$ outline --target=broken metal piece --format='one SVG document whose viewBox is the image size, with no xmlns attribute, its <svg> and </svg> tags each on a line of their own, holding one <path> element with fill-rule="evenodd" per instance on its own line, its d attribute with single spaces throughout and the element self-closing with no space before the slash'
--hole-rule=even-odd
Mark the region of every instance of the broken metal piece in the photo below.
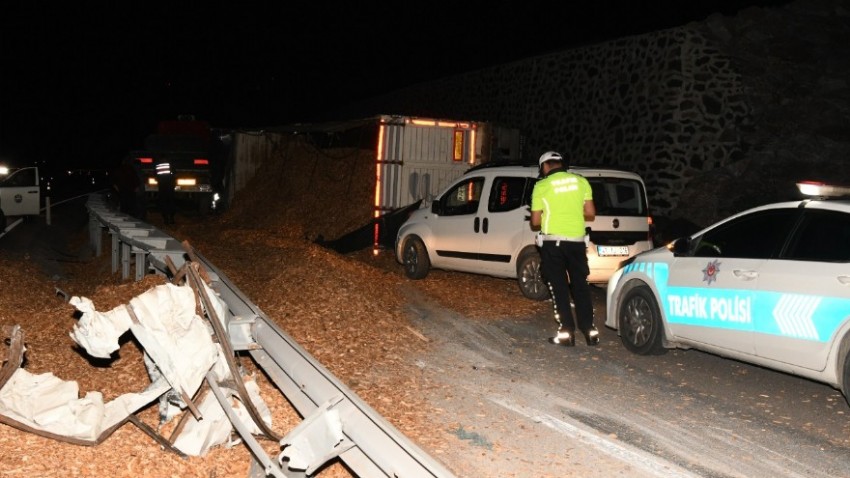
<svg viewBox="0 0 850 478">
<path fill-rule="evenodd" d="M 186 269 L 188 273 L 189 283 L 199 297 L 221 347 L 228 367 L 236 385 L 236 389 L 241 400 L 252 418 L 259 428 L 268 439 L 279 441 L 280 435 L 275 432 L 266 424 L 253 404 L 243 383 L 238 379 L 241 375 L 237 366 L 233 349 L 228 335 L 212 304 L 198 270 L 199 265 L 191 263 Z"/>
<path fill-rule="evenodd" d="M 222 409 L 249 449 L 257 462 L 263 467 L 265 476 L 273 476 L 282 478 L 286 478 L 287 474 L 275 464 L 252 434 L 250 430 L 240 419 L 236 414 L 223 390 L 218 384 L 214 373 L 208 372 L 206 376 L 206 380 Z M 246 407 L 250 402 L 246 403 L 243 399 L 239 398 Z"/>
<path fill-rule="evenodd" d="M 23 362 L 24 347 L 23 332 L 19 324 L 12 326 L 3 326 L 2 329 L 3 344 L 8 343 L 8 349 L 5 350 L 2 357 L 3 365 L 0 369 L 0 388 L 1 390 L 14 373 L 20 367 Z"/>
<path fill-rule="evenodd" d="M 167 440 L 148 425 L 140 420 L 135 415 L 131 414 L 127 419 L 152 438 L 165 449 L 176 454 L 182 458 L 187 458 L 187 455 L 172 445 L 170 441 Z"/>
<path fill-rule="evenodd" d="M 280 442 L 283 449 L 277 460 L 282 464 L 284 460 L 288 460 L 288 467 L 293 470 L 303 470 L 309 476 L 326 463 L 355 446 L 343 433 L 343 429 L 338 410 L 333 407 L 343 401 L 344 397 L 340 395 L 332 398 L 320 406 L 309 416 L 286 435 Z"/>
</svg>

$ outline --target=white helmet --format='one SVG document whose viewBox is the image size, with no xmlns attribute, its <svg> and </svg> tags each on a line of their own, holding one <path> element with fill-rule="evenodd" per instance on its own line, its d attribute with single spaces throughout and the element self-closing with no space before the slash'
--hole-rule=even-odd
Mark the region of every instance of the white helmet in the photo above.
<svg viewBox="0 0 850 478">
<path fill-rule="evenodd" d="M 543 163 L 549 161 L 554 160 L 563 161 L 561 154 L 555 151 L 549 151 L 541 155 L 539 159 L 539 166 L 542 167 Z"/>
</svg>

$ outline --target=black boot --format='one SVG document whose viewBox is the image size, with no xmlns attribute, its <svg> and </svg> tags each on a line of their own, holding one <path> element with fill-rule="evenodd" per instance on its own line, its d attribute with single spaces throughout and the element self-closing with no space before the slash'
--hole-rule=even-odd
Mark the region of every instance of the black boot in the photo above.
<svg viewBox="0 0 850 478">
<path fill-rule="evenodd" d="M 587 345 L 591 346 L 595 346 L 599 344 L 600 340 L 599 333 L 595 326 L 591 326 L 588 330 L 582 330 L 583 335 L 585 336 Z"/>
<path fill-rule="evenodd" d="M 556 336 L 549 338 L 549 342 L 553 344 L 571 347 L 575 345 L 575 336 L 574 332 L 563 328 L 560 328 Z"/>
</svg>

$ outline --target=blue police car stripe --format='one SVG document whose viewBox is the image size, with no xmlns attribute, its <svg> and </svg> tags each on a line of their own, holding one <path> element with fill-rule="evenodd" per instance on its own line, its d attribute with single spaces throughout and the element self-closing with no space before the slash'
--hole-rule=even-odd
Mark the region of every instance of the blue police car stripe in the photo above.
<svg viewBox="0 0 850 478">
<path fill-rule="evenodd" d="M 668 286 L 669 264 L 663 263 L 633 262 L 624 269 L 623 278 L 631 273 L 640 272 L 650 277 L 657 288 L 667 322 L 671 323 L 741 331 L 752 331 L 756 333 L 781 336 L 797 339 L 825 342 L 829 341 L 840 325 L 850 318 L 850 299 L 844 298 L 739 289 L 727 289 Z"/>
<path fill-rule="evenodd" d="M 662 295 L 663 305 L 668 322 L 682 324 L 743 331 L 751 331 L 754 327 L 752 312 L 752 298 L 749 291 L 687 287 L 667 287 L 666 292 Z"/>
<path fill-rule="evenodd" d="M 776 292 L 759 292 L 755 299 L 757 303 L 755 308 L 757 328 L 755 332 L 823 342 L 831 340 L 835 332 L 850 316 L 850 299 L 841 298 L 791 294 L 784 294 Z"/>
</svg>

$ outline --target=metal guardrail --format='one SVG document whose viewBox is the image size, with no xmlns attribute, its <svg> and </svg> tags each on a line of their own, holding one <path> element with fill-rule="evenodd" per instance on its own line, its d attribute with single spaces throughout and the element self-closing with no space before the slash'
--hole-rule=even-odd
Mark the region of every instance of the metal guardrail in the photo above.
<svg viewBox="0 0 850 478">
<path fill-rule="evenodd" d="M 188 251 L 184 244 L 147 223 L 113 210 L 103 194 L 91 194 L 87 202 L 90 242 L 98 256 L 102 253 L 104 228 L 111 238 L 112 273 L 120 270 L 124 279 L 130 279 L 132 268 L 137 281 L 150 272 L 168 275 L 172 267 L 181 267 L 188 261 L 198 261 L 205 270 L 209 286 L 221 297 L 227 306 L 225 322 L 228 340 L 233 351 L 247 353 L 267 374 L 304 420 L 281 439 L 282 453 L 277 461 L 268 456 L 235 415 L 228 416 L 254 457 L 250 477 L 272 476 L 283 477 L 309 476 L 337 457 L 360 478 L 405 477 L 455 477 L 450 471 L 415 444 L 361 399 L 275 324 L 212 264 L 196 251 Z M 225 393 L 208 377 L 208 383 L 227 414 L 231 413 Z"/>
</svg>

